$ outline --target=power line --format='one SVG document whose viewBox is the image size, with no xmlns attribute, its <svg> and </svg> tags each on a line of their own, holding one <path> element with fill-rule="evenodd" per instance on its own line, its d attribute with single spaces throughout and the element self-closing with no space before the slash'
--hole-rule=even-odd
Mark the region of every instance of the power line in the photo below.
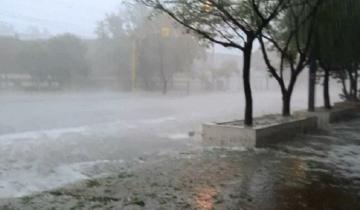
<svg viewBox="0 0 360 210">
<path fill-rule="evenodd" d="M 86 29 L 83 31 L 89 31 L 90 27 L 88 28 L 83 25 L 79 25 L 71 23 L 51 20 L 39 18 L 21 15 L 7 14 L 3 13 L 5 12 L 0 12 L 0 16 L 2 16 L 13 21 L 17 22 L 21 24 L 25 24 L 31 26 L 38 26 L 47 29 L 56 27 L 59 28 L 63 29 L 65 33 L 66 32 L 73 31 L 68 29 L 71 28 L 69 27 L 78 29 L 81 28 Z M 82 37 L 87 38 L 91 38 L 95 30 L 95 27 L 91 29 L 91 35 L 82 33 L 80 33 Z M 73 33 L 75 32 L 70 32 Z"/>
<path fill-rule="evenodd" d="M 58 25 L 68 26 L 81 27 L 80 25 L 76 25 L 72 23 L 68 22 L 59 21 L 55 20 L 51 20 L 47 19 L 34 17 L 22 15 L 6 13 L 7 12 L 0 11 L 0 15 L 3 16 L 10 18 L 20 19 L 20 20 L 29 22 L 46 23 L 53 25 L 55 24 Z"/>
</svg>

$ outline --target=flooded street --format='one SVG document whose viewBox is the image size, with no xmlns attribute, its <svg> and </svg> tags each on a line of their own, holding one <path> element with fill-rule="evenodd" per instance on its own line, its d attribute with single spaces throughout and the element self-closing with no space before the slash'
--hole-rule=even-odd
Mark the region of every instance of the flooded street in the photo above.
<svg viewBox="0 0 360 210">
<path fill-rule="evenodd" d="M 16 209 L 37 209 L 41 207 L 60 209 L 67 208 L 82 209 L 184 209 L 209 210 L 213 209 L 246 210 L 293 210 L 302 209 L 317 210 L 321 209 L 332 210 L 355 210 L 360 208 L 360 143 L 359 132 L 360 122 L 359 118 L 352 121 L 333 125 L 332 129 L 327 132 L 318 132 L 299 137 L 295 140 L 275 145 L 271 148 L 258 149 L 246 151 L 239 148 L 224 149 L 208 148 L 199 151 L 187 152 L 169 157 L 145 160 L 142 164 L 133 167 L 119 169 L 117 174 L 72 185 L 53 191 L 41 193 L 41 194 L 10 201 L 2 200 L 2 205 Z"/>
<path fill-rule="evenodd" d="M 199 173 L 193 183 L 201 183 L 199 189 L 194 189 L 196 196 L 194 209 L 239 209 L 290 210 L 304 209 L 311 210 L 345 210 L 360 209 L 360 119 L 334 125 L 329 132 L 319 132 L 299 137 L 295 140 L 275 145 L 271 148 L 245 152 L 231 151 L 206 151 L 206 159 L 212 159 L 213 155 L 216 157 L 206 168 L 201 166 L 199 172 L 190 172 L 190 176 L 194 177 L 195 173 Z M 214 180 L 219 183 L 214 185 Z"/>
<path fill-rule="evenodd" d="M 181 151 L 188 151 L 199 146 L 200 141 L 195 141 L 187 135 L 191 131 L 195 131 L 199 137 L 202 123 L 214 121 L 241 119 L 243 114 L 242 109 L 244 105 L 242 93 L 216 93 L 200 95 L 166 95 L 145 93 L 130 94 L 111 92 L 100 93 L 44 94 L 22 95 L 3 95 L 0 99 L 1 104 L 0 111 L 0 170 L 0 198 L 17 197 L 52 189 L 77 181 L 112 173 L 117 170 L 118 166 L 111 166 L 125 163 L 149 155 L 160 155 L 175 154 Z M 257 93 L 255 100 L 266 100 L 270 103 L 260 103 L 255 106 L 255 114 L 258 115 L 280 112 L 281 96 L 273 91 Z M 304 109 L 306 105 L 306 91 L 298 90 L 294 97 L 294 109 Z"/>
<path fill-rule="evenodd" d="M 287 209 L 291 210 L 298 209 L 335 209 L 360 209 L 360 205 L 359 201 L 360 195 L 360 120 L 338 124 L 333 126 L 332 130 L 327 133 L 316 133 L 299 138 L 295 141 L 288 142 L 260 152 L 254 156 L 256 161 L 251 164 L 240 161 L 243 164 L 253 166 L 246 169 L 245 175 L 240 185 L 234 188 L 233 195 L 238 196 L 240 202 L 232 204 L 234 206 L 225 209 L 240 209 L 235 207 L 237 206 L 241 209 Z M 241 197 L 245 194 L 245 199 Z M 236 155 L 232 158 L 236 159 Z"/>
</svg>

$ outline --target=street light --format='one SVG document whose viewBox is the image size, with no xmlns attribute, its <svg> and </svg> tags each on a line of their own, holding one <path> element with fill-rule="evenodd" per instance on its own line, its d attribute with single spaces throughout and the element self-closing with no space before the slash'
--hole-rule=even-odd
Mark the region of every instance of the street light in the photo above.
<svg viewBox="0 0 360 210">
<path fill-rule="evenodd" d="M 202 6 L 202 10 L 208 13 L 212 11 L 213 9 L 213 7 L 210 1 L 208 0 L 204 2 Z"/>
<path fill-rule="evenodd" d="M 171 34 L 171 29 L 168 27 L 162 27 L 160 32 L 161 36 L 165 38 L 170 36 Z"/>
<path fill-rule="evenodd" d="M 134 92 L 136 89 L 137 71 L 137 65 L 138 43 L 137 43 L 140 38 L 140 40 L 143 38 L 135 36 L 132 44 L 131 61 L 131 90 Z M 170 37 L 171 33 L 171 28 L 169 27 L 165 27 L 165 26 L 161 28 L 159 32 L 155 33 L 156 34 L 160 34 L 161 37 L 165 38 Z M 161 51 L 161 57 L 163 56 Z M 163 65 L 162 63 L 161 65 Z M 162 52 L 162 49 L 161 50 Z"/>
</svg>

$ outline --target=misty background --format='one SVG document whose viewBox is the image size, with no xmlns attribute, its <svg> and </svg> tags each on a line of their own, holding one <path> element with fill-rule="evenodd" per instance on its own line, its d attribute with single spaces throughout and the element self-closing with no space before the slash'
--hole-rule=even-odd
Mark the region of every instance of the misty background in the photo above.
<svg viewBox="0 0 360 210">
<path fill-rule="evenodd" d="M 242 63 L 241 53 L 220 47 L 214 48 L 207 43 L 202 43 L 195 37 L 187 33 L 168 18 L 161 15 L 149 20 L 150 11 L 140 6 L 113 0 L 87 2 L 83 1 L 72 2 L 63 0 L 51 1 L 11 1 L 5 0 L 0 11 L 0 46 L 3 50 L 0 57 L 3 67 L 0 71 L 1 77 L 1 90 L 45 91 L 105 89 L 128 91 L 158 91 L 165 94 L 169 91 L 182 91 L 188 93 L 192 91 L 226 90 L 238 91 L 242 88 L 240 71 Z M 257 48 L 254 53 L 253 66 L 255 70 L 253 77 L 255 89 L 267 89 L 278 86 L 270 80 L 260 52 Z"/>
<path fill-rule="evenodd" d="M 125 4 L 117 0 L 50 0 L 2 0 L 0 11 L 0 117 L 0 198 L 27 195 L 31 193 L 46 190 L 96 175 L 116 171 L 119 163 L 152 154 L 163 155 L 191 148 L 200 143 L 189 136 L 189 131 L 199 135 L 201 123 L 218 120 L 243 119 L 244 99 L 242 89 L 242 57 L 240 52 L 212 46 L 187 33 L 180 27 L 164 16 L 148 18 L 149 10 L 136 5 Z M 281 95 L 275 80 L 270 78 L 259 49 L 253 49 L 252 82 L 254 93 L 254 116 L 272 113 L 279 113 L 281 109 Z M 305 109 L 307 102 L 307 75 L 305 71 L 298 82 L 293 101 L 294 110 Z M 272 61 L 278 59 L 276 54 L 270 54 Z M 338 98 L 337 91 L 333 91 L 334 99 Z M 318 94 L 319 104 L 323 98 Z"/>
</svg>

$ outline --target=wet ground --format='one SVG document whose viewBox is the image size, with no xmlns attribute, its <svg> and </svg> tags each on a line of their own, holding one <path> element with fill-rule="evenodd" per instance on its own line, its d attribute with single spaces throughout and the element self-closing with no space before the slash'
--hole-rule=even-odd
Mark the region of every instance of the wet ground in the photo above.
<svg viewBox="0 0 360 210">
<path fill-rule="evenodd" d="M 54 191 L 10 201 L 1 201 L 2 208 L 15 209 L 143 209 L 150 210 L 187 209 L 209 210 L 213 209 L 242 210 L 354 210 L 360 209 L 360 118 L 356 120 L 334 125 L 330 131 L 324 132 L 318 132 L 299 137 L 294 140 L 275 145 L 271 148 L 246 151 L 236 148 L 226 150 L 211 148 L 169 156 L 145 159 L 141 164 L 117 169 L 117 174 L 72 185 Z"/>
<path fill-rule="evenodd" d="M 229 121 L 243 118 L 244 101 L 242 92 L 192 94 L 188 95 L 172 92 L 165 96 L 161 94 L 153 93 L 89 92 L 85 93 L 33 93 L 29 94 L 19 93 L 0 94 L 0 198 L 25 196 L 37 192 L 54 189 L 73 182 L 111 173 L 116 169 L 102 165 L 130 161 L 153 154 L 159 155 L 176 153 L 180 151 L 188 151 L 199 145 L 199 141 L 194 141 L 188 137 L 189 131 L 199 131 L 202 123 L 214 121 Z M 279 113 L 281 109 L 281 96 L 280 91 L 268 91 L 254 92 L 254 114 L 258 116 L 264 114 Z M 307 94 L 306 89 L 299 89 L 294 93 L 293 104 L 293 109 L 305 109 Z M 338 98 L 335 90 L 333 99 Z M 322 96 L 318 94 L 320 105 Z"/>
</svg>

